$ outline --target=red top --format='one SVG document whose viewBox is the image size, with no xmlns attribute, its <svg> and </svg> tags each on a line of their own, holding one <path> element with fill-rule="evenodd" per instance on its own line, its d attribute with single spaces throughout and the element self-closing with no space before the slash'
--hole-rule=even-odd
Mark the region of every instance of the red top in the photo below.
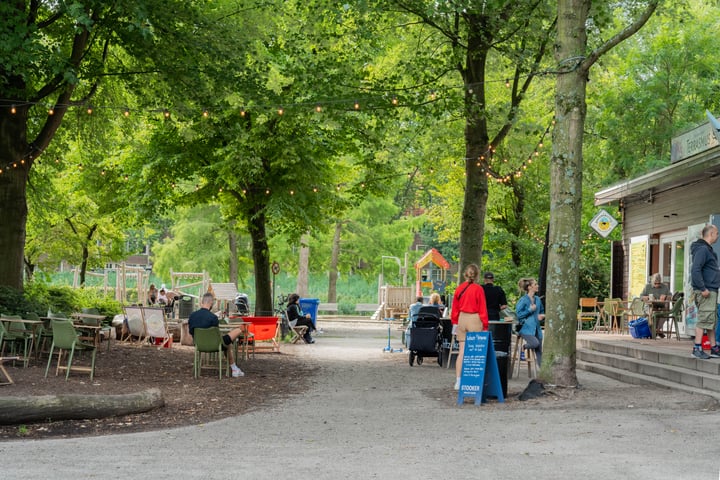
<svg viewBox="0 0 720 480">
<path fill-rule="evenodd" d="M 460 313 L 478 313 L 486 331 L 489 327 L 487 309 L 484 290 L 480 284 L 464 282 L 455 289 L 451 311 L 451 321 L 453 325 L 458 323 Z"/>
</svg>

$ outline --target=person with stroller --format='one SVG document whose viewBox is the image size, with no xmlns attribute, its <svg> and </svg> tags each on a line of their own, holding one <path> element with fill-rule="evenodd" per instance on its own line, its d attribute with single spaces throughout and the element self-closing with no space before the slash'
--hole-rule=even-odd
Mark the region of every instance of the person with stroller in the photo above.
<svg viewBox="0 0 720 480">
<path fill-rule="evenodd" d="M 451 322 L 453 326 L 453 331 L 459 344 L 459 351 L 456 360 L 456 376 L 455 389 L 459 391 L 465 342 L 467 332 L 480 332 L 488 329 L 489 325 L 485 296 L 482 286 L 478 284 L 479 276 L 479 269 L 477 265 L 471 264 L 464 269 L 464 277 L 466 281 L 457 286 L 451 306 Z"/>
<path fill-rule="evenodd" d="M 517 283 L 522 296 L 518 301 L 516 307 L 516 313 L 519 326 L 519 335 L 525 340 L 525 348 L 534 350 L 538 366 L 541 366 L 543 333 L 540 323 L 545 318 L 544 309 L 541 299 L 537 295 L 539 286 L 536 280 L 532 278 L 523 278 Z"/>
<path fill-rule="evenodd" d="M 312 318 L 310 314 L 304 314 L 299 304 L 300 297 L 296 292 L 288 296 L 288 304 L 286 312 L 289 323 L 293 326 L 306 326 L 307 328 L 306 332 L 303 337 L 306 343 L 311 344 L 316 342 L 310 333 L 317 331 L 312 321 Z"/>
</svg>

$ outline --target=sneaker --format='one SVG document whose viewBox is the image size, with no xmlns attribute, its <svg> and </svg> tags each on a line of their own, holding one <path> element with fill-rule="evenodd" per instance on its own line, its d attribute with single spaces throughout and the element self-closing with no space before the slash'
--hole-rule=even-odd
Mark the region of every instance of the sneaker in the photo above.
<svg viewBox="0 0 720 480">
<path fill-rule="evenodd" d="M 720 346 L 718 345 L 716 345 L 712 347 L 711 348 L 709 356 L 712 358 L 720 358 Z"/>
<path fill-rule="evenodd" d="M 236 378 L 239 377 L 244 377 L 245 374 L 244 373 L 239 367 L 236 367 L 231 369 L 232 371 L 232 377 Z"/>
<path fill-rule="evenodd" d="M 693 349 L 692 355 L 696 358 L 706 360 L 711 358 L 712 357 L 703 351 L 704 350 L 698 349 Z"/>
<path fill-rule="evenodd" d="M 454 386 L 454 390 L 458 391 L 460 388 L 460 378 L 457 378 Z"/>
</svg>

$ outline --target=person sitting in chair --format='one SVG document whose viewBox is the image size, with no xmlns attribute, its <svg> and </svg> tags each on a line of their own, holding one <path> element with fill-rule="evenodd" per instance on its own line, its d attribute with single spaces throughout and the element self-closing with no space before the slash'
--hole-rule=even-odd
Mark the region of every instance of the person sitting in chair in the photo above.
<svg viewBox="0 0 720 480">
<path fill-rule="evenodd" d="M 303 337 L 306 343 L 310 344 L 315 343 L 311 333 L 316 330 L 310 314 L 304 314 L 299 304 L 300 297 L 297 293 L 293 293 L 288 297 L 287 316 L 291 326 L 306 326 L 307 328 L 306 332 Z"/>
<path fill-rule="evenodd" d="M 659 311 L 668 310 L 668 304 L 665 302 L 671 300 L 671 293 L 669 287 L 663 283 L 663 278 L 661 273 L 653 273 L 650 283 L 646 284 L 640 296 L 645 303 L 644 312 L 648 314 L 651 312 L 650 303 L 653 311 Z M 655 326 L 656 330 L 656 335 L 661 338 L 665 338 L 665 334 L 660 330 L 664 319 L 659 317 Z M 660 302 L 652 302 L 657 299 Z"/>
<path fill-rule="evenodd" d="M 190 314 L 188 322 L 189 332 L 193 336 L 195 328 L 207 328 L 219 326 L 219 319 L 211 310 L 215 300 L 212 293 L 205 293 L 201 300 L 201 308 Z M 233 377 L 243 377 L 244 373 L 235 362 L 233 351 L 229 346 L 239 337 L 243 334 L 243 328 L 236 328 L 223 335 L 223 350 L 227 357 L 231 367 Z"/>
</svg>

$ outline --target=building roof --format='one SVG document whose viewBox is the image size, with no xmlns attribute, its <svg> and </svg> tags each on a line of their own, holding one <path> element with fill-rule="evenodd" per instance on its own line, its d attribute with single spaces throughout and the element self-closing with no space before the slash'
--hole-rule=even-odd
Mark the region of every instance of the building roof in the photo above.
<svg viewBox="0 0 720 480">
<path fill-rule="evenodd" d="M 716 146 L 684 160 L 633 179 L 626 180 L 599 191 L 595 193 L 595 206 L 617 204 L 622 200 L 626 204 L 639 200 L 649 200 L 655 194 L 707 180 L 720 174 L 720 146 Z"/>
<path fill-rule="evenodd" d="M 439 251 L 434 248 L 432 248 L 425 253 L 415 264 L 415 269 L 419 269 L 422 268 L 431 262 L 436 265 L 446 270 L 450 270 L 450 265 L 448 261 L 441 255 Z"/>
</svg>

